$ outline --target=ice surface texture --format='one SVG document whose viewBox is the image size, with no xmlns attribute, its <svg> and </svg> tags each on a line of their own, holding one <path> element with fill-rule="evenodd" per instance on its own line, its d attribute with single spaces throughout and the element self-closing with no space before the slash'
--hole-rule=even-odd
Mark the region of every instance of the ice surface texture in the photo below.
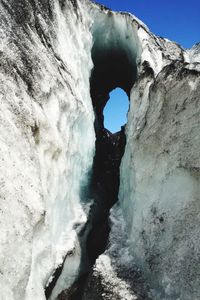
<svg viewBox="0 0 200 300">
<path fill-rule="evenodd" d="M 126 290 L 123 297 L 119 291 L 119 299 L 134 299 L 130 278 L 117 279 L 117 268 L 133 265 L 140 268 L 154 300 L 200 299 L 199 254 L 199 170 L 200 166 L 199 107 L 200 88 L 199 77 L 199 53 L 198 46 L 187 52 L 176 44 L 154 36 L 142 22 L 130 14 L 113 13 L 88 1 L 46 1 L 34 0 L 6 1 L 0 2 L 0 159 L 0 199 L 1 222 L 0 243 L 0 299 L 17 300 L 45 299 L 44 288 L 51 281 L 56 269 L 65 262 L 62 268 L 62 273 L 51 295 L 52 300 L 64 289 L 68 288 L 76 279 L 79 269 L 81 250 L 75 229 L 87 221 L 87 207 L 91 200 L 82 198 L 82 192 L 87 184 L 95 150 L 94 115 L 90 93 L 90 77 L 93 66 L 92 59 L 96 66 L 110 63 L 110 66 L 119 65 L 118 72 L 109 71 L 102 84 L 109 89 L 117 82 L 130 96 L 130 109 L 126 132 L 127 144 L 121 167 L 121 181 L 118 205 L 112 209 L 111 218 L 113 225 L 110 237 L 111 246 L 97 262 L 96 270 L 106 277 L 109 271 L 112 281 L 112 287 L 115 281 Z M 119 62 L 129 61 L 129 75 L 123 80 L 124 70 Z"/>
<path fill-rule="evenodd" d="M 64 287 L 69 286 L 76 276 L 80 259 L 80 252 L 76 233 L 73 227 L 86 221 L 86 216 L 81 205 L 80 191 L 87 183 L 87 178 L 93 159 L 95 138 L 93 125 L 94 119 L 90 96 L 89 79 L 92 66 L 91 54 L 92 38 L 89 32 L 90 19 L 84 6 L 76 10 L 69 0 L 63 7 L 59 1 L 49 1 L 45 3 L 41 1 L 3 1 L 0 5 L 0 52 L 1 58 L 0 87 L 1 115 L 0 119 L 1 153 L 0 175 L 1 179 L 1 199 L 0 203 L 2 214 L 0 219 L 1 225 L 0 254 L 1 284 L 0 299 L 40 299 L 45 299 L 44 288 L 58 266 L 63 263 L 64 257 L 69 256 L 65 259 L 70 276 L 66 276 Z"/>
</svg>

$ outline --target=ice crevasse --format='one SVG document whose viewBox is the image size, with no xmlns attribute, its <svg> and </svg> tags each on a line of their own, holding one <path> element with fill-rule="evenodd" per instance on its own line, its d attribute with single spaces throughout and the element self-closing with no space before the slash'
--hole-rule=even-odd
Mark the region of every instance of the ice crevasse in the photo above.
<svg viewBox="0 0 200 300">
<path fill-rule="evenodd" d="M 110 91 L 116 87 L 121 87 L 129 95 L 130 106 L 126 128 L 126 145 L 120 168 L 119 200 L 111 210 L 109 243 L 104 253 L 98 257 L 88 280 L 100 280 L 102 287 L 106 299 L 148 299 L 161 300 L 200 299 L 199 246 L 200 161 L 199 152 L 200 75 L 199 45 L 195 45 L 191 50 L 185 50 L 175 43 L 156 36 L 137 18 L 127 13 L 116 13 L 89 1 L 71 0 L 66 1 L 14 0 L 0 3 L 0 173 L 0 221 L 1 225 L 0 242 L 0 299 L 17 300 L 46 299 L 45 290 L 53 283 L 48 299 L 57 299 L 64 290 L 69 290 L 79 276 L 84 237 L 81 241 L 78 233 L 84 232 L 93 200 L 87 197 L 95 149 L 95 134 L 103 125 L 102 113 Z M 146 292 L 140 291 L 132 276 L 136 269 L 140 272 Z M 91 300 L 97 287 L 94 283 L 92 288 L 82 296 Z"/>
</svg>

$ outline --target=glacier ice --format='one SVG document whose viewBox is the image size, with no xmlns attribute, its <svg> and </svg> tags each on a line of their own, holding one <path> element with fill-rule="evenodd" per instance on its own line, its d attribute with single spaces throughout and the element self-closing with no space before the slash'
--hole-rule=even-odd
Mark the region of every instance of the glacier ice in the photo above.
<svg viewBox="0 0 200 300">
<path fill-rule="evenodd" d="M 143 91 L 144 103 L 138 103 L 137 87 L 132 91 L 129 118 L 127 129 L 127 144 L 121 167 L 121 184 L 119 196 L 127 221 L 130 238 L 130 250 L 137 261 L 138 266 L 143 270 L 154 290 L 153 299 L 186 299 L 199 297 L 199 279 L 198 272 L 195 267 L 198 263 L 199 246 L 197 240 L 199 230 L 197 221 L 199 212 L 199 178 L 198 174 L 199 162 L 199 157 L 197 149 L 199 142 L 198 132 L 199 124 L 197 120 L 199 112 L 198 84 L 195 89 L 191 88 L 189 81 L 197 76 L 192 72 L 182 69 L 178 65 L 167 67 L 158 75 L 156 80 L 148 91 L 148 80 L 144 83 L 146 87 Z M 174 72 L 166 76 L 168 68 L 172 68 Z M 145 121 L 141 118 L 145 115 Z"/>
<path fill-rule="evenodd" d="M 95 152 L 95 129 L 97 135 L 102 129 L 102 113 L 110 91 L 117 86 L 123 88 L 130 97 L 130 108 L 126 130 L 126 146 L 120 169 L 120 180 L 119 201 L 112 209 L 110 215 L 111 230 L 107 249 L 98 259 L 90 275 L 107 285 L 105 297 L 133 299 L 147 295 L 137 283 L 137 271 L 142 277 L 149 297 L 160 300 L 200 299 L 199 280 L 199 173 L 200 165 L 199 112 L 200 83 L 199 44 L 187 51 L 169 40 L 154 36 L 141 21 L 128 13 L 115 13 L 87 0 L 51 1 L 14 0 L 0 2 L 0 58 L 1 62 L 0 77 L 0 175 L 1 192 L 0 197 L 1 226 L 0 253 L 0 299 L 17 300 L 45 299 L 45 286 L 51 300 L 56 299 L 63 290 L 67 289 L 75 282 L 79 275 L 83 249 L 78 234 L 88 222 L 90 208 L 93 202 L 83 191 L 88 189 Z M 96 289 L 95 281 L 89 292 Z"/>
<path fill-rule="evenodd" d="M 199 82 L 198 45 L 189 51 L 170 41 L 152 35 L 140 21 L 136 26 L 136 32 L 139 55 L 137 59 L 137 78 L 130 92 L 130 108 L 126 130 L 127 143 L 120 170 L 120 181 L 119 204 L 115 206 L 111 212 L 111 230 L 108 247 L 104 254 L 98 258 L 91 277 L 91 282 L 97 281 L 97 285 L 89 287 L 85 299 L 92 299 L 98 286 L 100 277 L 102 292 L 109 298 L 115 297 L 111 282 L 109 291 L 104 287 L 110 268 L 109 263 L 106 269 L 105 259 L 111 258 L 113 269 L 117 270 L 114 281 L 116 285 L 119 279 L 119 273 L 124 269 L 123 279 L 132 287 L 126 287 L 129 292 L 129 296 L 132 300 L 131 291 L 135 288 L 139 296 L 157 299 L 182 299 L 199 298 L 199 277 L 197 267 L 200 250 L 198 241 L 199 191 L 199 131 L 200 125 L 198 120 L 199 108 Z M 143 287 L 147 294 L 141 290 L 140 275 L 134 276 L 134 272 L 138 267 L 141 272 L 144 282 Z M 124 217 L 126 226 L 115 231 L 117 217 L 122 225 Z M 104 94 L 113 82 L 106 78 L 107 87 L 100 93 Z M 118 213 L 121 209 L 123 213 L 123 217 Z M 108 100 L 105 96 L 102 105 Z M 120 292 L 120 287 L 117 294 L 120 300 Z M 133 18 L 127 14 L 125 18 Z M 101 70 L 105 65 L 101 62 Z M 133 277 L 136 285 L 132 284 Z M 100 24 L 106 24 L 105 20 Z M 130 265 L 134 267 L 130 270 Z"/>
<path fill-rule="evenodd" d="M 85 23 L 77 23 L 83 12 L 81 7 L 77 17 L 71 2 L 67 3 L 65 8 L 61 9 L 59 2 L 51 3 L 53 11 L 53 23 L 48 13 L 44 10 L 40 11 L 40 7 L 32 7 L 32 3 L 28 1 L 15 8 L 15 3 L 1 3 L 1 59 L 2 63 L 1 72 L 1 180 L 2 184 L 0 209 L 4 212 L 1 217 L 1 248 L 0 261 L 2 276 L 1 299 L 12 299 L 9 295 L 13 294 L 14 299 L 45 299 L 44 288 L 57 267 L 63 263 L 63 259 L 69 251 L 75 251 L 74 264 L 71 269 L 70 279 L 75 277 L 80 258 L 79 249 L 76 233 L 73 228 L 76 223 L 80 224 L 86 222 L 86 215 L 81 204 L 80 193 L 82 186 L 86 184 L 89 171 L 93 161 L 95 136 L 93 126 L 94 117 L 89 90 L 89 79 L 92 62 L 90 55 L 90 50 L 92 46 L 92 39 L 88 30 L 88 35 L 82 39 L 90 23 L 84 12 Z M 25 13 L 27 8 L 29 12 L 26 20 L 19 19 L 19 15 Z M 9 13 L 7 5 L 14 10 Z"/>
</svg>

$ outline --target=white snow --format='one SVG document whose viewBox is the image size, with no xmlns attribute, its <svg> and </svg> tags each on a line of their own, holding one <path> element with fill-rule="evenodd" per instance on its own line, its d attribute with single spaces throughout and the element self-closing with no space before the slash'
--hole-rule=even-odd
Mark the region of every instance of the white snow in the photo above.
<svg viewBox="0 0 200 300">
<path fill-rule="evenodd" d="M 103 279 L 103 284 L 110 287 L 113 296 L 116 294 L 117 297 L 121 297 L 121 299 L 126 300 L 138 300 L 137 296 L 132 293 L 131 290 L 130 286 L 122 279 L 118 278 L 116 273 L 112 266 L 111 261 L 109 256 L 105 254 L 103 254 L 99 256 L 99 257 L 96 261 L 94 272 L 98 272 Z"/>
<path fill-rule="evenodd" d="M 187 50 L 187 53 L 189 57 L 189 62 L 192 63 L 196 63 L 196 62 L 200 63 L 200 43 L 197 44 L 192 47 L 192 48 Z"/>
</svg>

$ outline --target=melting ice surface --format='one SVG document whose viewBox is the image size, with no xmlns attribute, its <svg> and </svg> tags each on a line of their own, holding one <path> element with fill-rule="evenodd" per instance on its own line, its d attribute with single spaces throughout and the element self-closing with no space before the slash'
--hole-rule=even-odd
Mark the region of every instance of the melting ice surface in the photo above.
<svg viewBox="0 0 200 300">
<path fill-rule="evenodd" d="M 106 105 L 104 109 L 104 127 L 106 128 L 113 133 L 114 133 L 121 130 L 121 126 L 123 126 L 127 121 L 127 114 L 129 106 L 129 102 L 128 98 L 126 94 L 122 89 L 118 88 L 117 88 L 110 93 L 110 98 Z"/>
</svg>

